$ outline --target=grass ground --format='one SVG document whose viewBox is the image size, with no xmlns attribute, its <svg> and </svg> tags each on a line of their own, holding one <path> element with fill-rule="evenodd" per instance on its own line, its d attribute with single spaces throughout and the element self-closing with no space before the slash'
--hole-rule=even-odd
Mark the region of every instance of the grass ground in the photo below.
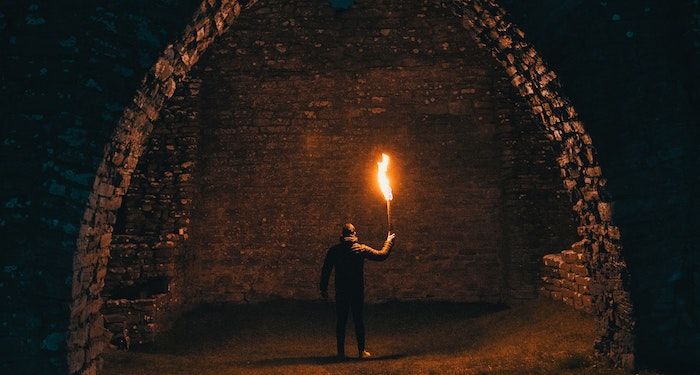
<svg viewBox="0 0 700 375">
<path fill-rule="evenodd" d="M 305 303 L 284 301 L 256 305 L 203 307 L 184 316 L 171 331 L 160 336 L 156 344 L 124 352 L 112 351 L 107 356 L 103 374 L 163 375 L 170 374 L 226 375 L 231 374 L 602 374 L 618 375 L 626 372 L 597 366 L 592 356 L 593 330 L 592 318 L 553 301 L 539 300 L 512 308 L 485 305 L 463 304 L 393 303 L 366 306 L 367 348 L 376 356 L 371 360 L 350 360 L 342 362 L 335 361 L 334 312 L 332 304 Z M 353 331 L 350 323 L 348 328 L 347 355 L 356 355 Z"/>
</svg>

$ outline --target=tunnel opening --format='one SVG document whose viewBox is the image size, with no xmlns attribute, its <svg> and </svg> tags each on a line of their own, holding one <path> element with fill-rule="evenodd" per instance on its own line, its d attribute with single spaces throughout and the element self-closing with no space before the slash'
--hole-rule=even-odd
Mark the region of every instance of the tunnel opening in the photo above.
<svg viewBox="0 0 700 375">
<path fill-rule="evenodd" d="M 142 135 L 151 134 L 141 156 L 130 159 L 134 169 L 112 233 L 107 233 L 110 257 L 106 262 L 105 296 L 139 296 L 129 302 L 147 300 L 149 312 L 130 328 L 137 333 L 143 327 L 138 343 L 146 343 L 167 330 L 179 315 L 199 305 L 226 302 L 262 302 L 278 299 L 310 300 L 316 298 L 316 276 L 320 256 L 343 221 L 365 222 L 367 239 L 381 238 L 383 219 L 368 177 L 377 152 L 387 150 L 397 157 L 397 194 L 404 194 L 404 202 L 396 204 L 397 217 L 422 219 L 397 219 L 397 228 L 405 229 L 405 252 L 395 262 L 368 270 L 368 300 L 373 302 L 400 301 L 506 302 L 512 305 L 535 298 L 538 292 L 596 314 L 595 289 L 585 307 L 576 276 L 596 278 L 595 269 L 589 261 L 599 238 L 592 238 L 591 230 L 606 238 L 613 229 L 596 223 L 611 220 L 597 189 L 599 177 L 589 145 L 578 121 L 550 123 L 549 116 L 576 115 L 563 101 L 554 113 L 548 103 L 533 103 L 531 84 L 506 66 L 511 57 L 490 51 L 506 68 L 506 75 L 483 47 L 483 26 L 468 23 L 481 18 L 486 25 L 491 12 L 476 4 L 449 3 L 452 12 L 462 12 L 475 43 L 440 3 L 400 4 L 388 1 L 366 11 L 361 23 L 354 13 L 334 13 L 319 4 L 280 6 L 260 2 L 210 49 L 188 78 L 180 77 L 151 132 L 149 123 Z M 101 309 L 113 338 L 123 335 L 112 344 L 129 347 L 128 324 L 113 314 L 108 315 L 109 301 Z M 553 270 L 551 261 L 541 272 L 543 255 L 571 248 L 573 252 Z M 628 355 L 604 337 L 596 347 L 599 353 Z M 580 222 L 572 221 L 567 200 L 572 196 Z M 397 15 L 403 11 L 412 12 L 416 25 Z M 552 292 L 565 284 L 571 285 L 575 292 Z M 609 320 L 598 322 L 598 332 L 607 332 Z M 545 70 L 542 74 L 545 86 L 555 78 Z M 128 266 L 112 263 L 121 253 Z M 405 281 L 406 268 L 411 270 L 413 283 Z M 540 63 L 527 48 L 522 55 Z M 450 225 L 430 225 L 425 217 Z M 359 37 L 352 27 L 363 26 Z M 310 249 L 289 245 L 312 244 Z M 284 29 L 269 28 L 270 21 Z M 591 163 L 580 163 L 587 154 Z M 312 59 L 321 65 L 307 66 Z"/>
</svg>

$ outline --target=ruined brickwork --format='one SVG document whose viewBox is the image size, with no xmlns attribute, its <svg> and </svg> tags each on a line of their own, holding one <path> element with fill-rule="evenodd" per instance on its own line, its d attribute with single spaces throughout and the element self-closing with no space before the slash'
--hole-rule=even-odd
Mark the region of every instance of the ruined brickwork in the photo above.
<svg viewBox="0 0 700 375">
<path fill-rule="evenodd" d="M 105 321 L 105 326 L 111 333 L 111 343 L 121 348 L 127 348 L 132 344 L 139 344 L 151 341 L 158 332 L 167 329 L 179 312 L 181 305 L 182 256 L 177 237 L 171 234 L 160 237 L 153 237 L 114 235 L 110 248 L 110 258 L 108 264 L 108 270 L 102 295 L 105 301 L 102 310 Z"/>
<path fill-rule="evenodd" d="M 578 237 L 575 229 L 576 221 L 570 209 L 569 196 L 561 181 L 556 163 L 552 162 L 555 153 L 551 143 L 544 135 L 543 129 L 533 120 L 532 115 L 523 101 L 513 99 L 511 80 L 505 76 L 496 81 L 497 88 L 495 92 L 497 102 L 512 102 L 519 109 L 505 108 L 496 109 L 499 136 L 501 145 L 501 161 L 502 185 L 500 206 L 501 210 L 500 224 L 501 228 L 500 253 L 502 265 L 504 294 L 509 302 L 531 299 L 536 293 L 539 283 L 533 283 L 533 276 L 539 275 L 541 270 L 541 257 L 555 250 L 569 247 Z"/>
<path fill-rule="evenodd" d="M 155 293 L 142 298 L 133 296 L 126 298 L 111 298 L 106 300 L 101 309 L 104 316 L 105 328 L 110 331 L 110 344 L 119 349 L 130 349 L 132 345 L 140 345 L 154 342 L 157 334 L 169 329 L 176 316 L 169 293 Z"/>
<path fill-rule="evenodd" d="M 663 371 L 675 368 L 681 372 L 700 367 L 700 258 L 696 249 L 699 237 L 696 188 L 698 184 L 700 128 L 697 124 L 700 93 L 697 89 L 700 75 L 700 2 L 687 0 L 635 2 L 616 0 L 590 3 L 581 2 L 501 0 L 500 4 L 508 11 L 509 18 L 525 30 L 527 39 L 561 78 L 562 89 L 575 105 L 598 152 L 598 160 L 607 179 L 606 187 L 611 195 L 615 225 L 620 227 L 624 248 L 622 254 L 629 272 L 629 290 L 634 309 L 635 362 L 642 367 L 657 367 Z"/>
<path fill-rule="evenodd" d="M 525 41 L 523 32 L 509 21 L 504 10 L 493 1 L 456 1 L 446 2 L 446 6 L 463 19 L 464 25 L 481 45 L 489 50 L 511 78 L 512 83 L 530 104 L 533 114 L 540 118 L 540 124 L 546 129 L 548 138 L 556 145 L 561 176 L 574 204 L 573 208 L 579 218 L 579 231 L 585 248 L 585 261 L 591 275 L 591 290 L 594 311 L 597 317 L 596 328 L 599 337 L 595 345 L 597 353 L 618 365 L 629 367 L 634 366 L 633 333 L 634 324 L 629 293 L 629 280 L 620 242 L 620 229 L 612 223 L 611 199 L 606 188 L 607 181 L 603 176 L 592 141 L 576 111 L 569 101 L 559 93 L 559 84 L 556 73 L 549 69 L 536 50 Z"/>
<path fill-rule="evenodd" d="M 131 126 L 134 112 L 144 114 L 145 102 L 132 103 L 136 89 L 143 88 L 154 99 L 164 94 L 150 91 L 163 83 L 151 80 L 141 85 L 141 80 L 168 44 L 178 40 L 200 4 L 199 0 L 167 0 L 149 3 L 96 1 L 88 3 L 78 1 L 42 2 L 13 0 L 0 3 L 0 32 L 3 41 L 2 66 L 3 117 L 0 150 L 3 178 L 0 188 L 0 232 L 3 238 L 0 283 L 3 302 L 0 311 L 0 372 L 11 374 L 66 374 L 69 370 L 67 355 L 72 350 L 72 370 L 94 371 L 94 359 L 103 349 L 103 329 L 98 317 L 100 281 L 105 276 L 106 250 L 110 240 L 102 226 L 88 242 L 83 235 L 77 256 L 76 246 L 82 222 L 103 223 L 119 204 L 111 198 L 124 190 L 110 188 L 102 183 L 93 186 L 98 166 L 105 155 L 113 167 L 124 166 L 125 155 L 132 155 L 143 136 L 142 126 Z M 105 145 L 110 141 L 126 106 L 130 108 L 116 137 L 122 142 L 133 137 L 132 150 L 110 148 L 115 154 L 105 154 Z M 97 189 L 91 200 L 92 208 L 103 204 L 105 209 L 90 211 L 83 221 L 87 200 L 93 187 Z M 129 181 L 107 173 L 101 168 L 101 183 L 107 175 L 115 177 L 111 186 L 126 186 Z"/>
<path fill-rule="evenodd" d="M 5 303 L 0 311 L 3 355 L 0 367 L 3 373 L 96 373 L 108 337 L 100 310 L 110 246 L 115 250 L 114 267 L 134 267 L 129 251 L 145 254 L 139 276 L 149 264 L 173 264 L 172 257 L 155 257 L 156 245 L 169 237 L 137 235 L 134 249 L 127 234 L 112 235 L 111 228 L 147 140 L 164 103 L 215 36 L 223 32 L 247 2 L 166 0 L 145 6 L 99 1 L 87 6 L 80 2 L 3 2 L 0 6 L 0 32 L 7 43 L 1 56 L 7 102 L 1 147 L 4 178 L 0 230 L 4 243 L 0 289 Z M 692 255 L 697 238 L 697 197 L 691 193 L 698 171 L 696 113 L 698 70 L 698 2 L 651 1 L 634 16 L 607 13 L 603 20 L 620 23 L 603 26 L 589 3 L 548 1 L 534 3 L 504 0 L 518 17 L 540 6 L 539 17 L 523 18 L 528 30 L 542 28 L 534 43 L 566 56 L 555 64 L 582 112 L 601 157 L 597 158 L 572 106 L 559 95 L 558 80 L 494 1 L 443 1 L 464 22 L 464 26 L 494 55 L 556 145 L 567 194 L 572 193 L 587 260 L 594 317 L 598 320 L 598 352 L 618 364 L 643 363 L 665 368 L 698 364 L 699 257 Z M 517 218 L 539 220 L 524 200 L 518 209 L 520 195 L 527 196 L 527 177 L 517 155 L 526 153 L 528 143 L 508 144 L 522 133 L 520 115 L 505 104 L 506 114 L 490 119 L 499 126 L 478 137 L 499 145 L 487 154 L 501 162 L 500 179 L 487 179 L 488 183 L 510 180 L 512 185 L 498 184 L 502 204 L 498 208 L 499 241 L 497 267 L 510 272 L 501 274 L 498 289 L 513 297 L 530 295 L 535 284 L 516 282 L 533 274 L 527 267 L 511 267 L 507 264 L 537 266 L 532 257 L 568 248 L 553 235 L 550 241 L 522 241 Z M 339 59 L 352 67 L 360 45 L 371 45 L 375 38 L 397 37 L 389 26 L 387 36 L 374 25 L 391 13 L 383 9 L 347 25 L 359 41 L 347 42 L 326 54 L 312 54 L 331 42 L 305 51 L 334 65 Z M 155 282 L 114 306 L 131 312 L 144 327 L 155 324 L 171 297 Z M 271 65 L 249 65 L 244 73 L 279 74 L 274 65 L 293 67 L 294 61 L 279 62 L 278 55 L 301 47 L 285 38 L 259 47 Z M 416 43 L 417 57 L 442 49 L 417 45 L 436 38 L 428 28 L 404 29 L 407 33 L 387 46 L 401 52 L 408 43 Z M 370 97 L 352 105 L 364 110 L 354 119 L 395 114 L 390 100 L 375 105 Z M 375 192 L 368 192 L 363 210 L 369 228 L 379 228 L 383 223 Z M 467 119 L 485 125 L 483 102 L 473 99 Z M 397 199 L 397 229 L 425 231 L 399 219 L 410 215 Z M 328 220 L 328 233 L 319 233 L 323 240 L 336 236 L 333 225 L 362 216 L 355 214 Z M 406 70 L 421 68 L 420 60 L 408 53 L 396 64 Z M 323 121 L 323 103 L 310 107 L 304 99 L 307 115 Z M 399 24 L 425 18 L 426 13 L 417 6 L 413 15 L 392 21 Z M 406 165 L 394 164 L 398 181 L 412 181 Z M 408 186 L 398 186 L 397 195 L 409 203 L 416 200 Z M 625 252 L 621 251 L 618 227 L 611 222 L 611 202 L 615 205 L 615 220 L 625 237 Z M 186 254 L 191 241 L 174 241 L 173 253 Z M 636 6 L 635 2 L 607 1 L 594 6 L 607 7 Z M 441 101 L 430 102 L 432 87 L 415 93 L 432 107 Z M 430 111 L 430 115 L 464 110 L 448 100 L 446 109 Z M 326 15 L 320 2 L 307 10 L 305 16 Z M 430 260 L 448 265 L 451 259 L 435 250 Z M 190 301 L 205 300 L 207 290 L 194 288 Z M 260 7 L 251 17 L 275 17 L 268 7 Z M 184 276 L 199 269 L 202 259 L 184 268 Z M 445 137 L 447 150 L 465 140 Z M 303 214 L 319 209 L 342 211 L 342 207 L 309 207 Z M 307 82 L 323 81 L 326 66 Z M 455 39 L 464 57 L 469 41 Z M 147 340 L 154 331 L 138 331 L 138 340 Z M 309 142 L 305 151 L 314 156 L 318 143 Z M 369 61 L 389 61 L 384 50 Z M 383 233 L 363 232 L 364 238 L 380 239 Z M 278 21 L 286 27 L 297 27 L 296 19 Z M 494 75 L 490 87 L 502 87 L 503 80 Z M 541 201 L 557 201 L 557 188 Z M 389 264 L 369 270 L 380 276 Z M 312 30 L 297 43 L 318 37 Z M 639 352 L 633 358 L 632 332 Z M 411 160 L 399 151 L 394 160 Z M 600 163 L 610 181 L 600 177 Z M 530 192 L 547 191 L 544 183 Z M 436 139 L 446 134 L 423 132 Z M 256 300 L 256 293 L 247 293 L 245 299 Z M 480 91 L 453 94 L 469 97 Z M 412 244 L 402 233 L 403 247 Z M 631 287 L 634 312 L 626 288 Z M 143 303 L 142 292 L 154 297 Z M 367 30 L 375 32 L 371 38 L 362 37 Z M 410 127 L 423 120 L 411 117 Z M 332 132 L 343 136 L 343 125 Z M 557 233 L 556 228 L 545 228 L 544 233 Z M 628 40 L 644 42 L 626 47 Z M 453 135 L 466 130 L 454 126 Z M 213 118 L 202 117 L 201 127 Z M 408 127 L 399 140 L 408 139 Z M 434 71 L 423 66 L 424 76 Z M 524 290 L 509 290 L 523 284 Z M 443 248 L 438 241 L 431 248 Z"/>
<path fill-rule="evenodd" d="M 585 263 L 586 256 L 585 253 L 586 248 L 583 241 L 574 244 L 571 249 L 564 250 L 555 254 L 548 254 L 543 257 L 542 284 L 540 288 L 540 294 L 548 298 L 563 302 L 577 309 L 589 313 L 593 313 L 592 298 L 590 292 L 591 279 L 588 272 L 588 268 Z"/>
<path fill-rule="evenodd" d="M 150 134 L 164 104 L 174 93 L 178 82 L 182 80 L 216 36 L 224 32 L 240 12 L 241 6 L 237 1 L 222 2 L 202 3 L 193 20 L 185 29 L 181 37 L 174 44 L 168 45 L 144 79 L 132 103 L 126 107 L 111 142 L 105 149 L 105 157 L 99 167 L 83 218 L 78 237 L 78 247 L 74 258 L 73 289 L 68 344 L 68 365 L 70 373 L 94 374 L 100 366 L 102 353 L 109 337 L 105 330 L 104 317 L 100 311 L 103 302 L 100 294 L 104 286 L 113 226 L 116 221 L 116 215 L 137 163 L 146 146 L 146 139 Z"/>
</svg>

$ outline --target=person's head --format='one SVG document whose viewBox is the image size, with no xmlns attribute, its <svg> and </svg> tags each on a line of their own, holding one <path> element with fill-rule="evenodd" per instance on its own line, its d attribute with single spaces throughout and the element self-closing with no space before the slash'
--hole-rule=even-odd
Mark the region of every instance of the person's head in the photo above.
<svg viewBox="0 0 700 375">
<path fill-rule="evenodd" d="M 347 223 L 343 225 L 342 232 L 342 236 L 345 237 L 355 236 L 356 235 L 356 231 L 354 225 L 350 223 Z"/>
</svg>

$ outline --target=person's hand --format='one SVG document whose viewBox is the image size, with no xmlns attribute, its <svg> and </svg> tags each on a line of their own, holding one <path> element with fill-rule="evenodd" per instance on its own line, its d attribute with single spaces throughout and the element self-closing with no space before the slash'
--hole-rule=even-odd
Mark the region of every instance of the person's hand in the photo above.
<svg viewBox="0 0 700 375">
<path fill-rule="evenodd" d="M 393 241 L 396 236 L 396 234 L 394 233 L 389 232 L 387 236 L 386 242 L 387 241 Z"/>
<path fill-rule="evenodd" d="M 328 294 L 327 290 L 322 290 L 320 291 L 321 297 L 324 300 L 328 300 Z"/>
</svg>

